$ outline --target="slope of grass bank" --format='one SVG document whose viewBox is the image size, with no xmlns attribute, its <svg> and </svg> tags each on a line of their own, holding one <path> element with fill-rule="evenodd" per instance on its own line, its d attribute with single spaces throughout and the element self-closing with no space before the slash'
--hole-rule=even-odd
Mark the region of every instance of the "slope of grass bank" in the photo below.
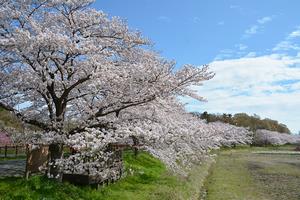
<svg viewBox="0 0 300 200">
<path fill-rule="evenodd" d="M 74 199 L 78 200 L 83 199 L 124 200 L 145 200 L 149 199 L 154 200 L 159 200 L 170 199 L 175 200 L 198 199 L 199 195 L 200 187 L 203 182 L 208 170 L 210 162 L 206 162 L 203 165 L 195 167 L 192 171 L 189 177 L 181 177 L 170 173 L 160 161 L 146 153 L 140 153 L 136 159 L 131 153 L 127 152 L 124 157 L 126 169 L 128 175 L 124 178 L 116 183 L 97 190 L 89 187 L 81 187 L 66 183 L 59 183 L 40 176 L 36 176 L 32 177 L 27 181 L 21 178 L 4 178 L 0 179 L 0 199 Z"/>
<path fill-rule="evenodd" d="M 206 199 L 211 200 L 239 200 L 243 199 L 250 200 L 269 200 L 300 199 L 300 155 L 289 154 L 288 151 L 294 149 L 294 146 L 283 146 L 281 147 L 255 147 L 244 149 L 233 149 L 220 151 L 216 160 L 216 164 L 212 167 L 210 175 L 206 181 L 205 186 L 207 193 Z M 261 154 L 260 151 L 271 152 L 268 154 Z M 282 151 L 279 155 L 278 151 Z"/>
<path fill-rule="evenodd" d="M 12 114 L 1 107 L 0 108 L 0 128 L 9 127 L 16 128 L 14 129 L 20 130 L 22 129 L 22 125 L 20 121 L 17 118 L 17 117 Z"/>
</svg>

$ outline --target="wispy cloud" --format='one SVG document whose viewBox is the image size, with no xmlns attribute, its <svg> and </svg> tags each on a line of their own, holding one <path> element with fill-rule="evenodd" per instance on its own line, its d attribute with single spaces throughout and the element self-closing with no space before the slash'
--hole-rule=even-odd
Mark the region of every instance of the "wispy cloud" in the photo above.
<svg viewBox="0 0 300 200">
<path fill-rule="evenodd" d="M 224 49 L 220 51 L 218 55 L 213 59 L 215 60 L 221 60 L 228 59 L 235 55 L 235 51 L 231 49 Z"/>
<path fill-rule="evenodd" d="M 265 24 L 272 21 L 274 16 L 265 16 L 267 17 L 263 17 L 257 20 L 255 24 L 251 25 L 248 29 L 246 29 L 244 33 L 243 38 L 247 38 L 251 36 L 252 35 L 256 34 L 261 31 L 263 30 Z"/>
<path fill-rule="evenodd" d="M 238 44 L 234 46 L 236 47 L 241 51 L 245 50 L 249 47 L 247 45 L 243 44 Z"/>
<path fill-rule="evenodd" d="M 292 39 L 298 37 L 300 37 L 300 27 L 298 27 L 297 30 L 294 31 L 289 34 L 288 38 Z"/>
<path fill-rule="evenodd" d="M 247 15 L 248 12 L 249 14 L 249 10 L 242 7 L 241 5 L 233 4 L 234 5 L 230 5 L 229 7 L 232 11 L 237 13 L 241 15 Z"/>
<path fill-rule="evenodd" d="M 156 19 L 162 22 L 169 23 L 172 21 L 170 17 L 166 16 L 160 16 Z"/>
<path fill-rule="evenodd" d="M 248 35 L 252 35 L 257 33 L 259 26 L 258 25 L 254 25 L 249 28 L 250 29 L 245 30 L 245 34 Z"/>
<path fill-rule="evenodd" d="M 271 50 L 276 51 L 289 51 L 291 50 L 300 51 L 300 47 L 299 46 L 294 40 L 295 39 L 299 37 L 300 37 L 300 26 L 297 27 L 297 28 L 286 36 L 285 39 L 277 43 L 273 49 Z"/>
<path fill-rule="evenodd" d="M 230 9 L 240 9 L 242 7 L 239 5 L 230 5 L 230 7 L 229 5 Z"/>
<path fill-rule="evenodd" d="M 300 30 L 296 30 L 298 31 L 294 31 L 288 36 L 291 38 L 293 38 L 300 37 Z"/>
<path fill-rule="evenodd" d="M 257 56 L 257 53 L 255 52 L 250 52 L 244 56 L 246 57 L 244 58 L 252 58 Z"/>
<path fill-rule="evenodd" d="M 260 24 L 264 24 L 268 22 L 272 21 L 272 17 L 268 16 L 267 17 L 263 17 L 263 18 L 257 20 L 258 23 Z"/>
<path fill-rule="evenodd" d="M 296 44 L 291 41 L 285 40 L 286 41 L 282 41 L 277 44 L 272 50 L 275 51 L 284 51 L 295 50 L 299 51 L 300 49 L 300 47 Z"/>
<path fill-rule="evenodd" d="M 220 50 L 218 54 L 214 59 L 216 61 L 218 61 L 223 60 L 236 58 L 246 54 L 247 52 L 248 46 L 244 44 L 240 43 L 233 46 L 235 47 L 231 49 L 224 49 Z"/>
</svg>

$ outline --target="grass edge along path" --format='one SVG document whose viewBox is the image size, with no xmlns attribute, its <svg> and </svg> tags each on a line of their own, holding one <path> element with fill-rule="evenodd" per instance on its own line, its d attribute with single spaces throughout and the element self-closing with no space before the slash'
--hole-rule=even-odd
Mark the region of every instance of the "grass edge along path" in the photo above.
<svg viewBox="0 0 300 200">
<path fill-rule="evenodd" d="M 254 178 L 251 175 L 247 168 L 246 163 L 242 160 L 235 158 L 235 151 L 233 154 L 231 150 L 227 150 L 225 151 L 221 151 L 216 158 L 216 162 L 210 170 L 210 174 L 207 178 L 205 182 L 206 196 L 205 200 L 252 200 L 259 199 L 263 200 L 267 199 L 263 192 L 255 182 Z"/>
<path fill-rule="evenodd" d="M 205 160 L 202 165 L 195 166 L 188 177 L 182 177 L 174 174 L 168 171 L 163 163 L 147 153 L 141 152 L 136 159 L 131 152 L 126 152 L 124 156 L 127 175 L 126 177 L 119 181 L 106 187 L 97 190 L 89 187 L 81 187 L 66 183 L 59 183 L 41 176 L 33 176 L 27 181 L 21 178 L 4 178 L 0 179 L 0 200 L 15 199 L 66 199 L 74 199 L 78 200 L 83 199 L 124 200 L 169 200 L 190 200 L 199 199 L 200 189 L 204 182 L 205 178 L 208 174 L 208 170 L 212 161 L 212 159 Z"/>
</svg>

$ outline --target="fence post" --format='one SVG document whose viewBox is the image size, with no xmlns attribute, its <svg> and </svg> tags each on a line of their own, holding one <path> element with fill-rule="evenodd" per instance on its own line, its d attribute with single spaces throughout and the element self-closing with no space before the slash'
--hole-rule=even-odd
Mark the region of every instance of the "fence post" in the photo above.
<svg viewBox="0 0 300 200">
<path fill-rule="evenodd" d="M 134 146 L 133 147 L 134 152 L 134 156 L 137 157 L 138 153 L 138 149 L 139 141 L 137 137 L 133 136 L 132 135 L 133 143 Z"/>
<path fill-rule="evenodd" d="M 25 175 L 26 180 L 28 180 L 30 173 L 29 169 L 28 168 L 29 157 L 30 155 L 29 150 L 29 146 L 30 145 L 26 144 L 26 161 L 25 172 L 24 177 Z"/>
<path fill-rule="evenodd" d="M 7 145 L 5 145 L 5 158 L 7 158 Z"/>
<path fill-rule="evenodd" d="M 18 145 L 16 145 L 15 150 L 15 157 L 19 156 L 18 155 Z"/>
</svg>

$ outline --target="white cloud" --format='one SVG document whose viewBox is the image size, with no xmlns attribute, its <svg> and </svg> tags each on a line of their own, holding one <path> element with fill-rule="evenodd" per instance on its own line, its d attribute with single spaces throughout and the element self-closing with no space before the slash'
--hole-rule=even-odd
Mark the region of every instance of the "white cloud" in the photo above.
<svg viewBox="0 0 300 200">
<path fill-rule="evenodd" d="M 300 82 L 293 84 L 291 87 L 292 90 L 300 90 Z"/>
<path fill-rule="evenodd" d="M 247 49 L 249 47 L 247 45 L 243 44 L 239 44 L 235 45 L 238 49 L 242 51 Z"/>
<path fill-rule="evenodd" d="M 281 51 L 296 50 L 300 50 L 300 47 L 296 44 L 293 43 L 293 42 L 285 40 L 286 41 L 282 41 L 277 44 L 272 50 L 275 51 Z"/>
<path fill-rule="evenodd" d="M 263 18 L 257 20 L 258 23 L 260 24 L 264 24 L 268 22 L 272 21 L 272 17 L 268 16 L 267 17 L 263 17 Z"/>
<path fill-rule="evenodd" d="M 295 38 L 300 37 L 300 27 L 297 27 L 296 29 L 287 35 L 285 39 L 276 44 L 274 48 L 271 50 L 276 51 L 286 51 L 293 50 L 300 51 L 300 47 L 294 41 Z"/>
<path fill-rule="evenodd" d="M 164 16 L 160 16 L 156 19 L 162 22 L 169 23 L 172 21 L 170 17 Z"/>
<path fill-rule="evenodd" d="M 221 50 L 219 54 L 213 59 L 215 60 L 221 60 L 230 58 L 236 53 L 231 49 L 224 49 L 222 50 Z"/>
<path fill-rule="evenodd" d="M 249 52 L 245 57 L 247 58 L 256 57 L 257 53 L 255 52 Z"/>
<path fill-rule="evenodd" d="M 298 31 L 294 31 L 288 36 L 291 38 L 300 37 L 300 30 L 296 30 Z"/>
<path fill-rule="evenodd" d="M 245 55 L 245 50 L 248 49 L 248 46 L 244 44 L 240 43 L 241 44 L 236 44 L 234 49 L 225 49 L 221 50 L 218 54 L 214 59 L 216 61 L 224 60 L 227 59 L 231 59 L 237 57 L 241 57 L 239 56 Z M 255 52 L 251 52 L 247 55 L 250 57 L 251 55 L 252 57 L 256 55 L 256 53 Z"/>
<path fill-rule="evenodd" d="M 249 35 L 256 34 L 258 30 L 259 26 L 258 25 L 254 25 L 252 26 L 248 29 L 245 31 L 245 34 Z"/>
<path fill-rule="evenodd" d="M 243 37 L 246 38 L 251 36 L 252 35 L 256 34 L 263 29 L 265 24 L 272 21 L 273 20 L 273 16 L 267 16 L 265 17 L 260 18 L 255 22 L 257 23 L 251 26 L 247 29 L 246 29 L 244 34 Z"/>
<path fill-rule="evenodd" d="M 256 113 L 262 116 L 271 118 L 287 124 L 294 132 L 300 130 L 300 89 L 300 68 L 289 66 L 300 64 L 300 58 L 277 54 L 268 55 L 249 58 L 245 57 L 234 59 L 219 61 L 213 61 L 210 65 L 212 70 L 216 72 L 216 76 L 211 80 L 207 82 L 201 87 L 195 87 L 199 92 L 199 94 L 207 98 L 208 102 L 199 104 L 192 101 L 190 105 L 187 106 L 188 110 L 206 111 L 221 113 L 225 112 L 229 113 L 246 112 L 250 114 Z M 299 82 L 295 81 L 290 80 L 299 80 Z M 187 99 L 186 101 L 191 101 Z"/>
<path fill-rule="evenodd" d="M 297 38 L 295 37 L 300 37 L 300 27 L 297 27 L 297 29 L 289 34 L 287 38 L 290 39 Z"/>
</svg>

